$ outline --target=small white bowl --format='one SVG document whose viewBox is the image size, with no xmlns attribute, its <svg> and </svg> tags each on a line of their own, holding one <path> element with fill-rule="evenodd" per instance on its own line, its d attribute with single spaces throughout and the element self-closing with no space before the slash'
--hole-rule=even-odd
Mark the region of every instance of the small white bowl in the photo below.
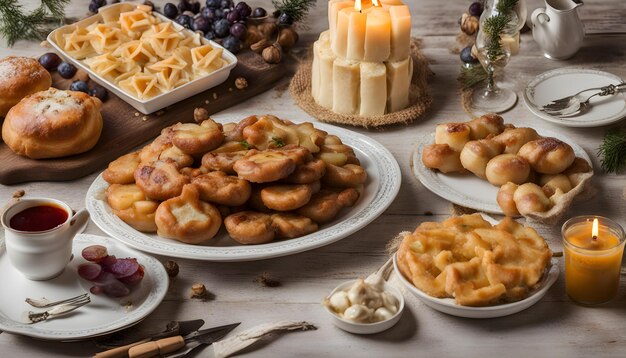
<svg viewBox="0 0 626 358">
<path fill-rule="evenodd" d="M 386 330 L 394 326 L 400 319 L 405 306 L 405 301 L 401 291 L 397 288 L 386 282 L 385 282 L 383 287 L 384 291 L 390 293 L 398 299 L 399 303 L 398 309 L 394 316 L 386 320 L 373 323 L 357 323 L 343 319 L 330 309 L 324 305 L 325 310 L 329 313 L 332 318 L 333 324 L 339 328 L 348 332 L 358 334 L 375 334 Z M 357 280 L 352 280 L 343 283 L 336 287 L 326 298 L 329 298 L 338 291 L 348 290 Z"/>
</svg>

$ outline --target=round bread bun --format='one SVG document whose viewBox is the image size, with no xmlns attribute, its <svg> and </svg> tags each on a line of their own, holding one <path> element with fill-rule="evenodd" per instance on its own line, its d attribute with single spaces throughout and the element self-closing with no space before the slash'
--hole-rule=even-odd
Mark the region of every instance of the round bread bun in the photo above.
<svg viewBox="0 0 626 358">
<path fill-rule="evenodd" d="M 11 108 L 17 104 L 22 99 L 30 94 L 50 88 L 52 82 L 50 73 L 33 58 L 9 56 L 0 60 L 0 100 L 0 117 L 5 117 Z"/>
<path fill-rule="evenodd" d="M 2 137 L 6 144 L 17 154 L 35 159 L 63 157 L 85 152 L 94 147 L 100 136 L 103 124 L 102 117 L 100 113 L 101 101 L 82 92 L 66 91 L 51 88 L 47 90 L 35 93 L 28 96 L 10 110 L 5 119 L 2 128 Z"/>
<path fill-rule="evenodd" d="M 570 166 L 574 162 L 575 154 L 571 146 L 555 138 L 549 137 L 535 140 L 528 142 L 521 147 L 518 153 L 519 156 L 527 160 L 535 171 L 542 174 L 557 174 L 562 172 Z"/>
<path fill-rule="evenodd" d="M 485 172 L 487 180 L 493 185 L 500 186 L 510 182 L 517 184 L 523 184 L 528 180 L 530 173 L 530 166 L 528 162 L 521 157 L 514 154 L 501 154 L 491 159 L 487 164 Z"/>
</svg>

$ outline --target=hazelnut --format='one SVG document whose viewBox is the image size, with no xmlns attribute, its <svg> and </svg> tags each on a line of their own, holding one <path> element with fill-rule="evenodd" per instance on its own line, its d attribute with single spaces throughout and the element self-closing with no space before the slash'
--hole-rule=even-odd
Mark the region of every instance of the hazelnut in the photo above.
<svg viewBox="0 0 626 358">
<path fill-rule="evenodd" d="M 255 27 L 253 31 L 249 28 L 244 41 L 245 45 L 249 47 L 253 44 L 265 39 L 265 38 Z"/>
<path fill-rule="evenodd" d="M 196 283 L 192 285 L 191 290 L 191 298 L 203 298 L 207 295 L 207 291 L 205 285 L 200 283 Z"/>
<path fill-rule="evenodd" d="M 281 62 L 282 60 L 282 48 L 280 44 L 276 43 L 264 49 L 262 53 L 262 56 L 265 61 L 266 62 L 270 64 L 276 64 Z"/>
<path fill-rule="evenodd" d="M 165 262 L 164 267 L 169 277 L 175 277 L 177 276 L 179 272 L 179 268 L 178 264 L 175 261 L 169 260 Z"/>
<path fill-rule="evenodd" d="M 469 13 L 464 13 L 461 18 L 460 23 L 461 30 L 468 35 L 471 35 L 475 34 L 478 30 L 479 26 L 479 20 L 477 17 L 467 14 Z"/>
<path fill-rule="evenodd" d="M 260 34 L 264 37 L 269 40 L 271 40 L 277 31 L 278 27 L 275 23 L 271 22 L 267 22 L 261 24 L 257 26 L 257 28 Z"/>
<path fill-rule="evenodd" d="M 18 190 L 15 192 L 14 193 L 12 197 L 15 198 L 20 198 L 24 196 L 25 195 L 25 191 L 23 190 Z"/>
<path fill-rule="evenodd" d="M 253 52 L 260 54 L 264 51 L 263 50 L 271 45 L 270 41 L 264 38 L 259 41 L 251 45 L 250 48 Z"/>
<path fill-rule="evenodd" d="M 248 88 L 248 83 L 245 77 L 238 77 L 235 81 L 235 85 L 237 89 L 241 90 L 246 88 L 247 86 Z"/>
<path fill-rule="evenodd" d="M 194 119 L 197 123 L 201 123 L 209 118 L 209 114 L 207 110 L 204 108 L 199 107 L 194 109 Z"/>
<path fill-rule="evenodd" d="M 280 30 L 277 41 L 282 47 L 287 49 L 293 47 L 297 41 L 298 41 L 299 37 L 296 31 L 291 28 L 284 28 Z"/>
</svg>

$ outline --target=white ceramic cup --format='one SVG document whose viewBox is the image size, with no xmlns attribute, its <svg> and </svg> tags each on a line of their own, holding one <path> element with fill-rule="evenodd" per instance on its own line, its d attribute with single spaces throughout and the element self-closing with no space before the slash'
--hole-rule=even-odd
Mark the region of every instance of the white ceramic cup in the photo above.
<svg viewBox="0 0 626 358">
<path fill-rule="evenodd" d="M 72 254 L 72 244 L 74 236 L 84 228 L 89 219 L 89 213 L 84 209 L 73 215 L 72 209 L 65 203 L 58 200 L 46 198 L 30 198 L 17 201 L 6 209 L 2 215 L 1 221 L 5 231 L 6 249 L 9 260 L 13 266 L 27 278 L 33 280 L 46 280 L 57 276 L 62 273 L 69 262 Z M 9 224 L 12 217 L 25 209 L 46 204 L 52 204 L 66 211 L 67 215 L 66 221 L 57 227 L 48 230 L 35 232 L 15 230 Z"/>
</svg>

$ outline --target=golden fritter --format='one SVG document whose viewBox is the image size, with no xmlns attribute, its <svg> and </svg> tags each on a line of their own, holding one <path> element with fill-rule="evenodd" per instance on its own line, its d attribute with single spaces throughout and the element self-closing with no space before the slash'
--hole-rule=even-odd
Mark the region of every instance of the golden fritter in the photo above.
<svg viewBox="0 0 626 358">
<path fill-rule="evenodd" d="M 113 210 L 113 213 L 129 225 L 139 231 L 144 232 L 156 232 L 155 213 L 159 204 L 158 202 L 146 199 L 145 195 L 137 185 L 133 184 L 112 184 L 107 188 L 106 193 L 107 201 Z"/>
<path fill-rule="evenodd" d="M 224 140 L 224 136 L 221 125 L 215 122 L 211 119 L 207 119 L 199 125 L 194 123 L 179 123 L 173 126 L 173 130 L 172 143 L 184 153 L 193 155 L 205 153 L 214 149 L 220 146 Z"/>
<path fill-rule="evenodd" d="M 305 205 L 297 210 L 296 212 L 301 215 L 309 218 L 319 224 L 325 223 L 333 220 L 344 207 L 350 207 L 355 204 L 359 197 L 359 192 L 353 188 L 348 188 L 341 191 L 339 191 L 324 189 L 313 195 L 310 201 Z"/>
<path fill-rule="evenodd" d="M 229 206 L 240 206 L 247 202 L 250 197 L 252 189 L 250 183 L 245 180 L 232 176 L 228 176 L 225 172 L 217 171 L 198 176 L 192 179 L 192 183 L 197 187 L 201 199 L 205 201 L 217 204 Z"/>
<path fill-rule="evenodd" d="M 237 123 L 232 125 L 228 130 L 225 126 L 224 128 L 225 141 L 231 141 L 240 142 L 244 140 L 243 131 L 245 128 L 257 122 L 258 118 L 254 115 L 247 117 Z"/>
<path fill-rule="evenodd" d="M 178 169 L 173 161 L 169 160 L 167 161 L 159 161 L 149 164 L 140 164 L 136 170 L 134 175 L 137 186 L 143 191 L 148 198 L 156 200 L 165 200 L 180 195 L 185 184 L 189 183 L 190 179 L 186 176 L 179 173 Z"/>
<path fill-rule="evenodd" d="M 250 150 L 245 157 L 235 162 L 233 168 L 239 177 L 255 183 L 263 183 L 275 181 L 285 178 L 291 174 L 295 170 L 296 164 L 293 159 L 289 156 L 287 152 L 279 151 L 264 151 Z"/>
<path fill-rule="evenodd" d="M 217 233 L 221 226 L 222 218 L 217 208 L 211 204 L 200 200 L 198 190 L 194 185 L 189 184 L 184 186 L 181 195 L 165 201 L 160 204 L 156 212 L 156 216 L 155 220 L 157 227 L 157 232 L 159 236 L 172 239 L 191 244 L 199 244 L 213 238 Z"/>
<path fill-rule="evenodd" d="M 134 173 L 140 161 L 139 156 L 139 152 L 133 152 L 122 156 L 111 162 L 103 173 L 104 180 L 111 184 L 130 184 L 135 182 Z"/>
<path fill-rule="evenodd" d="M 252 211 L 242 211 L 228 216 L 224 220 L 224 224 L 230 236 L 236 241 L 242 244 L 261 244 L 269 242 L 273 240 L 275 236 L 275 232 L 272 226 L 272 220 L 270 215 Z"/>
<path fill-rule="evenodd" d="M 313 159 L 311 152 L 307 148 L 294 145 L 287 145 L 277 149 L 269 149 L 264 152 L 271 152 L 276 151 L 281 152 L 285 154 L 293 160 L 296 165 L 300 165 L 305 163 Z"/>
<path fill-rule="evenodd" d="M 297 166 L 293 173 L 283 180 L 286 182 L 297 184 L 307 184 L 315 182 L 320 180 L 324 175 L 326 171 L 326 164 L 323 160 L 319 159 L 315 159 L 303 164 Z"/>
<path fill-rule="evenodd" d="M 309 218 L 299 215 L 289 213 L 271 214 L 272 225 L 278 238 L 287 238 L 289 239 L 304 236 L 314 232 L 318 230 L 318 225 Z"/>
<path fill-rule="evenodd" d="M 279 211 L 287 211 L 294 210 L 303 206 L 308 203 L 315 191 L 318 191 L 320 186 L 318 181 L 314 185 L 303 184 L 291 184 L 267 186 L 261 190 L 261 198 L 264 205 L 271 209 Z"/>
<path fill-rule="evenodd" d="M 359 165 L 347 164 L 341 167 L 330 164 L 326 164 L 326 172 L 322 179 L 323 183 L 332 187 L 357 187 L 365 183 L 367 179 L 367 174 L 363 168 Z"/>
<path fill-rule="evenodd" d="M 160 135 L 151 143 L 142 148 L 139 155 L 141 163 L 151 163 L 160 160 L 165 160 L 169 159 L 173 160 L 178 168 L 181 168 L 189 166 L 193 164 L 193 157 L 183 152 L 172 143 L 172 138 L 174 134 L 172 127 L 168 127 L 163 129 Z"/>
<path fill-rule="evenodd" d="M 228 174 L 237 174 L 233 167 L 236 162 L 241 159 L 246 155 L 247 151 L 240 151 L 238 152 L 222 152 L 218 153 L 212 152 L 206 153 L 202 158 L 202 167 L 210 171 L 220 171 L 224 172 Z"/>
<path fill-rule="evenodd" d="M 334 135 L 329 135 L 323 139 L 323 143 L 320 148 L 320 152 L 316 154 L 316 157 L 323 160 L 328 164 L 332 164 L 338 166 L 342 166 L 346 164 L 353 164 L 360 165 L 360 162 L 356 156 L 353 149 L 349 146 L 343 144 L 340 138 Z"/>
</svg>

